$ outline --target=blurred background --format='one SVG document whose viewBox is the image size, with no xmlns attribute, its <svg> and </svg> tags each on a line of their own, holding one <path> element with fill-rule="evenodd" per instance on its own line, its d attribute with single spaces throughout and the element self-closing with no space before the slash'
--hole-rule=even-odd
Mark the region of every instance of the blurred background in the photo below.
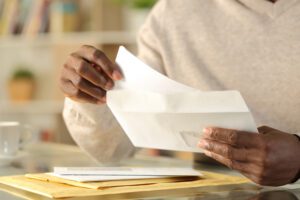
<svg viewBox="0 0 300 200">
<path fill-rule="evenodd" d="M 103 50 L 113 61 L 119 45 L 124 45 L 136 54 L 136 35 L 156 0 L 0 0 L 0 121 L 17 121 L 31 126 L 34 133 L 35 141 L 44 141 L 75 144 L 67 131 L 62 119 L 63 100 L 64 98 L 58 87 L 58 75 L 63 64 L 69 54 L 84 44 L 93 45 Z M 155 154 L 160 152 L 153 150 L 149 153 Z"/>
</svg>

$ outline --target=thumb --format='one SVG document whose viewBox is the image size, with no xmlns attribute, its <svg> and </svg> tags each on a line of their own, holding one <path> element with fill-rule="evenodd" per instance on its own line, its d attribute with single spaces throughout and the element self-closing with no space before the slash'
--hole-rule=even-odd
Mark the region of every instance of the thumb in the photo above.
<svg viewBox="0 0 300 200">
<path fill-rule="evenodd" d="M 258 128 L 258 132 L 261 134 L 266 134 L 266 133 L 274 131 L 279 131 L 277 130 L 267 126 L 261 126 L 259 127 Z"/>
</svg>

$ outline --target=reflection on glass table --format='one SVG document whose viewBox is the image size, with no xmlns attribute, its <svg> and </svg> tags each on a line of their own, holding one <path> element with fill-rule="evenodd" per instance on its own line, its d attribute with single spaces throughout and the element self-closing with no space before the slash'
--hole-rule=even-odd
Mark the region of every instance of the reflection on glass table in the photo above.
<svg viewBox="0 0 300 200">
<path fill-rule="evenodd" d="M 242 184 L 244 185 L 224 186 L 213 186 L 203 189 L 182 189 L 169 191 L 155 192 L 148 192 L 133 194 L 119 195 L 101 197 L 101 199 L 212 199 L 240 199 L 245 200 L 286 199 L 290 200 L 298 199 L 300 194 L 300 184 L 296 184 L 278 188 L 262 188 L 252 184 Z M 65 145 L 46 143 L 32 145 L 26 148 L 19 157 L 17 157 L 9 166 L 0 167 L 0 176 L 4 176 L 28 173 L 32 173 L 47 172 L 52 170 L 54 166 L 71 166 L 75 167 L 84 166 L 99 166 L 98 163 L 84 153 L 77 147 Z M 156 157 L 146 156 L 142 154 L 138 154 L 133 158 L 120 163 L 120 165 L 133 166 L 147 166 L 180 167 L 189 167 L 193 166 L 192 161 L 181 160 L 163 157 Z M 14 200 L 17 199 L 47 199 L 47 198 L 27 192 L 15 190 L 0 185 L 0 199 Z M 220 166 L 202 164 L 198 166 L 203 170 L 229 174 L 233 174 L 237 175 L 237 173 Z M 99 197 L 90 197 L 87 199 L 99 199 Z M 84 198 L 75 198 L 78 199 L 86 199 Z"/>
</svg>

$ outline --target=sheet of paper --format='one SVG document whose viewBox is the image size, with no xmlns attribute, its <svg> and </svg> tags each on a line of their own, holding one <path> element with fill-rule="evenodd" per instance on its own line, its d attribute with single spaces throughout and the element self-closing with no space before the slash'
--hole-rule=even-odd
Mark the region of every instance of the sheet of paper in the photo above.
<svg viewBox="0 0 300 200">
<path fill-rule="evenodd" d="M 189 91 L 194 91 L 195 89 L 170 79 L 148 66 L 140 60 L 138 59 L 123 47 L 121 46 L 119 50 L 118 55 L 116 59 L 116 63 L 120 66 L 124 76 L 123 80 L 116 83 L 115 89 L 126 89 L 135 90 L 156 92 L 163 93 L 184 92 Z"/>
<path fill-rule="evenodd" d="M 257 131 L 255 123 L 249 110 L 244 100 L 238 91 L 221 91 L 203 92 L 176 82 L 157 72 L 134 56 L 123 47 L 120 47 L 116 60 L 123 72 L 125 80 L 118 82 L 115 89 L 107 93 L 107 104 L 131 141 L 137 147 L 152 148 L 181 151 L 200 152 L 202 151 L 196 146 L 202 133 L 203 128 L 210 126 L 228 128 L 253 132 Z"/>
<path fill-rule="evenodd" d="M 145 177 L 147 176 L 151 177 L 156 176 L 191 176 L 201 176 L 200 172 L 191 168 L 170 168 L 136 167 L 84 167 L 54 167 L 54 174 L 62 175 L 83 176 L 109 176 L 107 177 L 115 176 L 119 177 L 124 176 L 126 177 L 131 176 L 136 178 L 137 177 L 141 176 Z"/>
</svg>

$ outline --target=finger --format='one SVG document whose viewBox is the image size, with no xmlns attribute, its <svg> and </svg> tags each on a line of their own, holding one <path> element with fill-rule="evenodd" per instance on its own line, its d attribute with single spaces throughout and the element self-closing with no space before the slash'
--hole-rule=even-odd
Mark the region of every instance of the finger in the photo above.
<svg viewBox="0 0 300 200">
<path fill-rule="evenodd" d="M 255 151 L 252 149 L 241 148 L 237 148 L 233 146 L 224 143 L 216 142 L 218 141 L 208 140 L 202 139 L 197 145 L 205 150 L 218 154 L 226 158 L 233 160 L 245 162 L 256 162 L 257 160 L 257 156 L 256 151 Z"/>
<path fill-rule="evenodd" d="M 76 87 L 81 91 L 103 102 L 107 101 L 106 100 L 106 91 L 100 88 L 95 86 L 89 82 L 84 79 L 80 79 L 82 80 L 74 84 L 75 86 Z"/>
<path fill-rule="evenodd" d="M 255 133 L 241 131 L 230 129 L 219 128 L 213 127 L 208 127 L 210 128 L 206 128 L 202 131 L 204 132 L 203 137 L 205 139 L 215 140 L 224 143 L 234 146 L 239 147 L 260 147 L 261 143 L 259 134 Z"/>
<path fill-rule="evenodd" d="M 66 96 L 74 100 L 85 103 L 101 104 L 103 103 L 100 99 L 100 101 L 97 99 L 81 91 L 75 87 L 71 81 L 64 81 L 62 88 L 62 89 Z"/>
<path fill-rule="evenodd" d="M 261 156 L 262 151 L 261 153 L 260 149 L 256 148 L 239 148 L 223 143 L 221 143 L 217 141 L 205 139 L 201 139 L 198 144 L 199 147 L 204 149 L 218 154 L 226 158 L 244 162 L 248 162 L 257 164 L 261 164 L 264 160 L 264 156 Z"/>
<path fill-rule="evenodd" d="M 107 90 L 112 89 L 112 88 L 114 84 L 112 80 L 102 73 L 97 71 L 92 65 L 81 58 L 74 54 L 73 53 L 70 59 L 70 63 L 67 65 L 66 69 L 71 68 L 75 69 L 76 73 L 81 76 L 85 78 L 87 80 L 91 82 L 95 85 Z M 74 72 L 72 75 L 74 76 Z M 70 74 L 70 72 L 67 73 Z"/>
<path fill-rule="evenodd" d="M 204 154 L 208 156 L 209 157 L 210 157 L 223 164 L 232 169 L 238 170 L 240 170 L 238 171 L 243 170 L 247 168 L 245 164 L 241 162 L 229 159 L 222 156 L 213 152 L 212 152 L 205 150 L 204 149 Z"/>
<path fill-rule="evenodd" d="M 253 173 L 253 171 L 257 169 L 258 167 L 256 164 L 245 162 L 234 160 L 229 159 L 222 156 L 218 154 L 205 150 L 204 149 L 204 154 L 208 156 L 225 165 L 230 168 L 238 171 L 242 173 L 254 174 Z"/>
<path fill-rule="evenodd" d="M 122 79 L 122 75 L 121 71 L 117 65 L 110 61 L 110 59 L 101 51 L 93 47 L 88 45 L 85 45 L 81 47 L 78 52 L 82 57 L 92 63 L 94 63 L 103 69 L 103 70 L 110 78 L 114 80 L 118 80 Z"/>
<path fill-rule="evenodd" d="M 99 87 L 91 83 L 85 79 L 79 76 L 74 70 L 70 69 L 65 69 L 69 72 L 64 73 L 66 74 L 65 77 L 72 82 L 75 87 L 80 90 L 99 100 L 105 101 L 105 99 L 106 91 L 105 91 Z"/>
<path fill-rule="evenodd" d="M 92 63 L 91 63 L 92 67 L 93 67 L 100 73 L 101 73 L 104 71 L 101 69 L 102 68 L 97 65 Z"/>
</svg>

